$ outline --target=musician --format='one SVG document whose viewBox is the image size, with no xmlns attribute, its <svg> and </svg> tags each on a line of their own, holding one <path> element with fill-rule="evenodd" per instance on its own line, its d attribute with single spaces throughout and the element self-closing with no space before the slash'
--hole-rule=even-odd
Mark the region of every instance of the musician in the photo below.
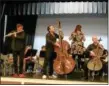
<svg viewBox="0 0 109 86">
<path fill-rule="evenodd" d="M 83 27 L 81 25 L 77 25 L 74 31 L 72 32 L 70 38 L 69 36 L 69 40 L 72 40 L 71 47 L 71 51 L 72 57 L 76 59 L 75 57 L 78 56 L 78 67 L 80 70 L 81 63 L 81 59 L 83 56 L 84 50 L 85 52 L 84 44 L 85 38 L 84 34 L 81 29 Z"/>
<path fill-rule="evenodd" d="M 44 54 L 44 53 L 46 50 L 46 46 L 42 45 L 44 46 L 41 47 L 40 54 Z M 45 58 L 45 54 L 44 57 L 42 58 Z M 42 56 L 41 55 L 41 57 L 42 57 Z"/>
<path fill-rule="evenodd" d="M 85 54 L 87 54 L 86 57 L 89 57 L 89 60 L 93 59 L 96 56 L 96 53 L 93 50 L 97 48 L 97 46 L 99 45 L 99 49 L 101 49 L 103 51 L 103 48 L 101 48 L 101 46 L 104 46 L 100 44 L 97 36 L 92 36 L 92 41 L 94 42 L 87 47 L 87 49 L 86 49 Z M 88 68 L 87 68 L 87 63 L 84 65 L 84 77 L 85 77 L 85 79 L 88 79 Z M 101 76 L 101 73 L 100 76 Z M 100 52 L 99 53 L 100 54 Z M 101 53 L 103 53 L 101 52 Z M 88 62 L 88 61 L 87 61 Z"/>
<path fill-rule="evenodd" d="M 23 72 L 25 75 L 25 70 L 27 70 L 27 66 L 28 68 L 27 63 L 28 62 L 30 62 L 31 67 L 32 65 L 32 70 L 33 72 L 34 65 L 37 58 L 36 54 L 37 52 L 37 50 L 32 49 L 32 47 L 33 46 L 29 45 L 27 46 L 26 46 L 24 55 L 23 64 Z"/>
<path fill-rule="evenodd" d="M 41 48 L 39 55 L 40 58 L 45 58 L 46 56 L 46 46 L 43 45 Z"/>
<path fill-rule="evenodd" d="M 49 78 L 53 78 L 53 61 L 54 59 L 52 55 L 54 52 L 54 46 L 56 46 L 60 47 L 58 43 L 56 43 L 56 41 L 59 37 L 58 34 L 55 33 L 55 28 L 51 25 L 47 27 L 48 33 L 46 35 L 46 57 L 44 61 L 44 65 L 43 70 L 44 68 L 43 73 L 42 79 L 43 77 L 43 79 L 47 78 L 47 70 L 48 68 L 48 72 Z"/>
<path fill-rule="evenodd" d="M 16 26 L 16 30 L 12 31 L 10 31 L 12 32 L 8 34 L 12 40 L 11 43 L 11 47 L 13 54 L 14 60 L 13 58 L 14 62 L 14 70 L 15 74 L 12 76 L 17 77 L 19 76 L 20 77 L 24 77 L 23 73 L 22 75 L 23 71 L 23 67 L 22 69 L 23 65 L 23 58 L 24 54 L 25 42 L 25 32 L 23 30 L 23 25 L 21 24 L 17 24 Z M 18 56 L 19 58 L 19 64 L 18 62 Z M 19 68 L 18 66 L 19 65 Z"/>
</svg>

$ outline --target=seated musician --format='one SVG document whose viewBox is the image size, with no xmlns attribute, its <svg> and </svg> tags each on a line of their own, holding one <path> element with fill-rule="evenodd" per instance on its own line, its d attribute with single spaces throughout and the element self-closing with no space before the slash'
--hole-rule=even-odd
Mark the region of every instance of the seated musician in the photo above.
<svg viewBox="0 0 109 86">
<path fill-rule="evenodd" d="M 97 36 L 94 36 L 92 37 L 92 41 L 94 42 L 87 47 L 87 49 L 86 49 L 85 54 L 86 54 L 86 56 L 88 56 L 90 61 L 92 59 L 96 57 L 96 53 L 92 50 L 97 49 L 97 46 L 98 44 L 100 45 L 100 48 L 101 50 L 104 50 L 101 48 L 102 45 L 101 44 L 99 44 L 99 41 Z M 85 64 L 85 66 L 84 66 L 84 77 L 85 77 L 85 79 L 88 79 L 88 68 L 87 68 L 87 63 Z M 100 52 L 97 53 L 100 54 Z M 88 61 L 87 62 L 88 62 Z M 100 76 L 101 76 L 101 75 Z"/>
<path fill-rule="evenodd" d="M 27 61 L 30 61 L 35 62 L 36 56 L 34 55 L 35 56 L 31 55 L 32 51 L 30 50 L 32 50 L 32 46 L 27 46 L 25 50 L 25 54 L 24 52 L 25 57 L 23 61 L 23 71 L 25 74 L 26 66 Z"/>
</svg>

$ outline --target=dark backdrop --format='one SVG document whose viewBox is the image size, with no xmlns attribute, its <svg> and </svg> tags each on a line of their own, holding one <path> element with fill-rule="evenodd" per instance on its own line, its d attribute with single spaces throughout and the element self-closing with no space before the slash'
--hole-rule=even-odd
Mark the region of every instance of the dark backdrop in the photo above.
<svg viewBox="0 0 109 86">
<path fill-rule="evenodd" d="M 36 15 L 34 16 L 30 15 L 32 16 L 27 15 L 29 16 L 26 15 L 24 16 L 8 16 L 7 23 L 6 33 L 7 35 L 10 31 L 15 29 L 16 28 L 16 24 L 19 23 L 23 24 L 25 33 L 26 33 L 26 42 L 25 40 L 26 45 L 33 45 L 34 41 L 34 37 L 35 31 L 37 20 L 37 16 Z M 4 45 L 3 48 L 3 53 L 6 54 L 11 52 L 10 43 L 11 45 L 11 40 L 8 38 L 6 38 L 5 43 L 2 45 Z"/>
<path fill-rule="evenodd" d="M 5 7 L 2 3 L 1 5 L 1 0 L 0 3 L 0 54 L 2 50 L 3 40 L 4 27 L 4 13 Z"/>
</svg>

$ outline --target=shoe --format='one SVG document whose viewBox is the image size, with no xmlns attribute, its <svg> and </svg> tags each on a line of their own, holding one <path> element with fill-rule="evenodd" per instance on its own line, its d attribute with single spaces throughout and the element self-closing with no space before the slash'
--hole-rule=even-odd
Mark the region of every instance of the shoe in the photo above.
<svg viewBox="0 0 109 86">
<path fill-rule="evenodd" d="M 42 79 L 46 79 L 47 77 L 48 76 L 44 75 L 43 74 Z"/>
<path fill-rule="evenodd" d="M 53 79 L 56 79 L 58 77 L 56 75 L 52 75 Z"/>
<path fill-rule="evenodd" d="M 21 78 L 25 78 L 25 75 L 23 74 L 19 74 L 20 79 Z"/>
<path fill-rule="evenodd" d="M 48 77 L 51 79 L 56 79 L 58 77 L 55 75 L 53 75 Z"/>
<path fill-rule="evenodd" d="M 11 75 L 16 78 L 18 78 L 18 75 L 16 74 Z"/>
</svg>

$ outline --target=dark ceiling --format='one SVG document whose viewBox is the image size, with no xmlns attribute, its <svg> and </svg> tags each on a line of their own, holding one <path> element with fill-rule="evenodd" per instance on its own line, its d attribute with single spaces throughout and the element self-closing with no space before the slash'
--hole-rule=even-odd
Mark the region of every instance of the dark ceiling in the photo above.
<svg viewBox="0 0 109 86">
<path fill-rule="evenodd" d="M 91 2 L 95 1 L 94 2 L 100 1 L 101 2 L 105 1 L 108 2 L 108 0 L 0 0 L 0 1 L 5 2 L 68 2 L 72 1 L 73 2 L 77 1 L 82 2 L 80 1 L 87 2 L 85 1 Z"/>
</svg>

